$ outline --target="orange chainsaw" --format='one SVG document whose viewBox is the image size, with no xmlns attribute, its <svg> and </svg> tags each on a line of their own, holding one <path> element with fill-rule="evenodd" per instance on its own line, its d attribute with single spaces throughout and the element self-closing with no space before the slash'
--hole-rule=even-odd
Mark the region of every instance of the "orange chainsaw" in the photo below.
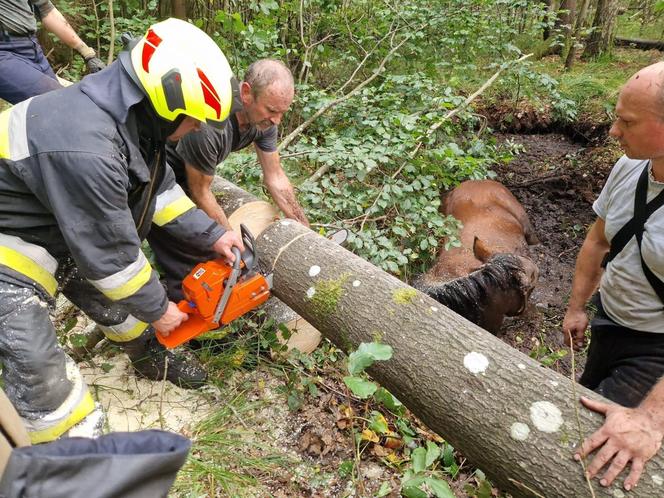
<svg viewBox="0 0 664 498">
<path fill-rule="evenodd" d="M 168 348 L 173 348 L 207 331 L 220 328 L 262 304 L 269 298 L 272 285 L 272 275 L 266 276 L 256 270 L 256 258 L 254 238 L 245 226 L 241 224 L 241 234 L 245 248 L 242 255 L 237 247 L 232 248 L 235 258 L 232 267 L 221 258 L 198 264 L 183 280 L 182 287 L 185 299 L 178 303 L 178 308 L 189 315 L 188 320 L 165 336 L 158 332 L 156 335 L 159 342 Z"/>
</svg>

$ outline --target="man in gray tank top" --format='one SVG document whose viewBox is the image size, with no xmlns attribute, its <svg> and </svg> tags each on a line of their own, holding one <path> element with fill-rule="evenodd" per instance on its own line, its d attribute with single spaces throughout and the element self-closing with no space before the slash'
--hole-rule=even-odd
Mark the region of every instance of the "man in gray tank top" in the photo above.
<svg viewBox="0 0 664 498">
<path fill-rule="evenodd" d="M 84 58 L 89 72 L 97 72 L 103 68 L 104 64 L 96 55 L 94 50 L 85 44 L 53 4 L 48 0 L 1 0 L 0 5 L 0 98 L 14 104 L 36 95 L 61 87 L 39 44 L 35 35 L 37 29 L 36 16 L 40 18 L 45 29 L 54 34 L 65 44 L 76 51 Z"/>
<path fill-rule="evenodd" d="M 583 346 L 588 321 L 585 305 L 599 286 L 599 294 L 595 301 L 597 310 L 591 324 L 591 339 L 588 357 L 580 383 L 617 403 L 610 404 L 582 397 L 581 401 L 588 408 L 606 416 L 604 425 L 584 441 L 574 457 L 579 460 L 592 452 L 597 451 L 587 468 L 590 479 L 607 466 L 599 481 L 602 486 L 609 486 L 628 463 L 631 469 L 624 481 L 624 488 L 629 491 L 636 485 L 647 461 L 659 451 L 664 435 L 664 204 L 664 85 L 664 62 L 659 62 L 637 72 L 621 90 L 616 108 L 616 117 L 609 134 L 618 140 L 626 154 L 615 165 L 599 197 L 593 207 L 598 217 L 590 229 L 578 256 L 569 304 L 563 323 L 566 342 L 578 348 Z"/>
</svg>

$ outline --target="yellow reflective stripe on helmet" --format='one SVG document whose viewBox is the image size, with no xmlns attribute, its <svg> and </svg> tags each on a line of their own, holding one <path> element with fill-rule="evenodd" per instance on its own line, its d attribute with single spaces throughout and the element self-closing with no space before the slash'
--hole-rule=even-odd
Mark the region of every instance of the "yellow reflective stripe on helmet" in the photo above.
<svg viewBox="0 0 664 498">
<path fill-rule="evenodd" d="M 62 435 L 75 425 L 82 421 L 88 415 L 94 411 L 95 407 L 94 401 L 90 393 L 86 392 L 80 402 L 73 410 L 70 415 L 55 425 L 46 429 L 28 432 L 32 444 L 36 444 L 53 441 Z"/>
<path fill-rule="evenodd" d="M 0 114 L 0 159 L 10 159 L 9 132 L 9 119 L 12 108 L 6 110 Z"/>
<path fill-rule="evenodd" d="M 2 234 L 0 234 L 0 264 L 4 265 L 22 274 L 41 285 L 52 297 L 57 289 L 57 282 L 54 275 L 57 269 L 58 263 L 43 247 L 33 244 L 27 242 L 18 237 Z"/>
<path fill-rule="evenodd" d="M 164 192 L 157 197 L 156 204 L 155 213 L 152 221 L 158 226 L 163 226 L 172 221 L 179 216 L 196 206 L 186 195 L 181 187 L 177 183 L 174 187 Z"/>
<path fill-rule="evenodd" d="M 137 319 L 130 314 L 123 323 L 111 326 L 107 326 L 99 325 L 100 328 L 109 340 L 117 342 L 126 342 L 137 338 L 147 329 L 148 324 Z"/>
<path fill-rule="evenodd" d="M 152 268 L 140 248 L 136 260 L 122 270 L 114 274 L 99 280 L 89 280 L 93 285 L 111 300 L 119 300 L 130 296 L 135 293 L 149 281 L 152 272 Z"/>
</svg>

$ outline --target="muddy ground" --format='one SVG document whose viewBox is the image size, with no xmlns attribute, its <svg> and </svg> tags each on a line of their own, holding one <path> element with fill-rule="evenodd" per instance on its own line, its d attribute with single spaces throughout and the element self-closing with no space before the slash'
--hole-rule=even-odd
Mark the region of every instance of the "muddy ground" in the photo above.
<svg viewBox="0 0 664 498">
<path fill-rule="evenodd" d="M 589 144 L 574 141 L 564 134 L 547 134 L 543 135 L 505 135 L 503 139 L 521 145 L 523 151 L 508 165 L 497 168 L 498 179 L 506 185 L 523 205 L 540 240 L 540 244 L 531 247 L 531 254 L 540 271 L 539 283 L 531 297 L 531 304 L 525 315 L 507 321 L 502 332 L 502 338 L 514 347 L 566 375 L 570 373 L 570 355 L 562 343 L 561 325 L 569 295 L 576 257 L 588 228 L 595 218 L 591 205 L 598 196 L 612 166 L 621 153 L 619 148 L 611 141 L 606 140 Z M 577 355 L 577 377 L 581 372 L 585 359 L 583 351 Z"/>
</svg>

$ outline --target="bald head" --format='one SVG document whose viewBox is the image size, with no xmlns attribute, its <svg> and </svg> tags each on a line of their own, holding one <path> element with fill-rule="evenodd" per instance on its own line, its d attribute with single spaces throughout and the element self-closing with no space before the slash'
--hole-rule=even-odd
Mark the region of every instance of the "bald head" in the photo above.
<svg viewBox="0 0 664 498">
<path fill-rule="evenodd" d="M 632 102 L 636 105 L 656 114 L 664 120 L 664 62 L 658 62 L 640 70 L 631 77 L 621 90 L 621 98 Z"/>
<path fill-rule="evenodd" d="M 280 93 L 289 94 L 294 94 L 294 82 L 292 74 L 288 67 L 282 62 L 275 59 L 261 59 L 251 64 L 247 69 L 244 79 L 251 87 L 254 97 L 260 96 L 269 87 L 274 85 L 274 89 Z"/>
</svg>

